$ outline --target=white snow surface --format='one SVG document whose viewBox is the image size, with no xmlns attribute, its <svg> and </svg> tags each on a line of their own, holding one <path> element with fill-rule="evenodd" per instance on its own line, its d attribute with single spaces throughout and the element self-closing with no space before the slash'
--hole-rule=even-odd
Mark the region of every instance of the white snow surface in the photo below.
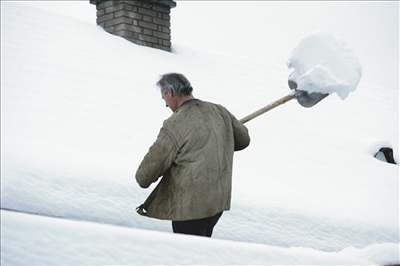
<svg viewBox="0 0 400 266">
<path fill-rule="evenodd" d="M 349 248 L 339 252 L 324 252 L 306 248 L 285 248 L 231 241 L 210 239 L 201 237 L 155 232 L 146 230 L 106 225 L 95 223 L 52 218 L 47 217 L 15 213 L 1 210 L 2 226 L 7 228 L 2 239 L 7 245 L 2 248 L 1 265 L 26 265 L 26 261 L 33 262 L 29 265 L 52 265 L 56 264 L 71 265 L 123 265 L 127 264 L 146 265 L 248 265 L 293 265 L 300 264 L 369 265 L 373 264 L 380 265 L 396 262 L 397 244 L 377 244 L 364 249 Z"/>
<path fill-rule="evenodd" d="M 347 98 L 350 92 L 355 90 L 361 78 L 362 68 L 357 57 L 352 50 L 348 47 L 344 41 L 339 40 L 331 34 L 323 32 L 311 34 L 303 38 L 293 51 L 287 63 L 290 70 L 290 79 L 296 81 L 299 90 L 307 91 L 311 93 L 316 92 L 327 94 L 336 93 L 343 99 Z"/>
<path fill-rule="evenodd" d="M 1 132 L 2 152 L 1 183 L 2 233 L 1 258 L 5 265 L 23 264 L 236 264 L 384 264 L 399 260 L 399 189 L 398 166 L 377 160 L 373 156 L 381 145 L 392 147 L 398 162 L 398 90 L 379 90 L 361 80 L 358 89 L 345 101 L 339 101 L 334 97 L 328 97 L 311 109 L 304 109 L 293 101 L 247 124 L 252 140 L 249 149 L 235 154 L 232 205 L 231 211 L 224 213 L 214 230 L 213 240 L 171 234 L 170 222 L 147 218 L 137 215 L 134 210 L 151 191 L 139 188 L 133 177 L 137 167 L 155 138 L 161 124 L 170 114 L 154 84 L 161 73 L 177 71 L 184 73 L 192 83 L 196 97 L 224 105 L 239 118 L 288 93 L 285 63 L 269 61 L 263 63 L 209 52 L 196 46 L 183 46 L 175 41 L 172 53 L 135 45 L 123 39 L 109 34 L 80 16 L 83 7 L 95 13 L 95 6 L 76 4 L 76 14 L 65 16 L 50 2 L 1 2 Z M 69 255 L 78 250 L 87 250 L 74 259 Z M 167 251 L 160 256 L 155 255 L 161 248 Z M 199 248 L 204 252 L 200 258 Z"/>
</svg>

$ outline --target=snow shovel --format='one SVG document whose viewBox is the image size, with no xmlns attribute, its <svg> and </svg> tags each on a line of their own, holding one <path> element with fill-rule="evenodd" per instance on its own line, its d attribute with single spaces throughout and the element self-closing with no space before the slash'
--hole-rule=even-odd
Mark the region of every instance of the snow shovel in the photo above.
<svg viewBox="0 0 400 266">
<path fill-rule="evenodd" d="M 297 90 L 297 83 L 292 80 L 288 80 L 288 84 L 290 88 L 293 92 L 281 98 L 262 108 L 248 115 L 240 120 L 241 123 L 245 123 L 271 110 L 278 106 L 279 106 L 295 98 L 296 98 L 299 104 L 304 107 L 308 108 L 313 106 L 329 95 L 330 94 L 316 93 L 317 92 L 310 93 L 301 90 Z"/>
</svg>

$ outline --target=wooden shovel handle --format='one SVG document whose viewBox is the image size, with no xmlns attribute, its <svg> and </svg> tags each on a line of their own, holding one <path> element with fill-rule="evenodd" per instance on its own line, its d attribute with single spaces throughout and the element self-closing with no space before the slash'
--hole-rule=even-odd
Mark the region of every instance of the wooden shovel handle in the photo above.
<svg viewBox="0 0 400 266">
<path fill-rule="evenodd" d="M 239 120 L 241 123 L 245 123 L 253 119 L 270 110 L 291 100 L 297 97 L 293 94 L 290 94 L 283 97 L 264 107 L 254 112 Z"/>
</svg>

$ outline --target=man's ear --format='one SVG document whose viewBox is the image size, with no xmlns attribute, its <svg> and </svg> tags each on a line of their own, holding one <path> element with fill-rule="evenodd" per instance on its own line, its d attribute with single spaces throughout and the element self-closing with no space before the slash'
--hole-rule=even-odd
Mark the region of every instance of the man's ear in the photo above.
<svg viewBox="0 0 400 266">
<path fill-rule="evenodd" d="M 173 97 L 173 91 L 169 89 L 165 91 L 165 95 L 170 96 L 168 97 Z"/>
</svg>

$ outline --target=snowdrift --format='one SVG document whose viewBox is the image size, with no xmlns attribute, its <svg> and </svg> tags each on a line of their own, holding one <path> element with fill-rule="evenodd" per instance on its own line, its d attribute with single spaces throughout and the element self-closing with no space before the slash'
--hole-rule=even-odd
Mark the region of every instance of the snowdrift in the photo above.
<svg viewBox="0 0 400 266">
<path fill-rule="evenodd" d="M 144 230 L 106 225 L 95 223 L 75 221 L 1 211 L 2 221 L 2 226 L 9 228 L 2 238 L 7 244 L 3 249 L 5 256 L 0 259 L 3 265 L 22 265 L 29 261 L 34 264 L 47 265 L 63 264 L 67 265 L 122 265 L 126 264 L 147 265 L 234 265 L 242 264 L 257 265 L 333 264 L 338 265 L 350 264 L 355 265 L 385 264 L 393 262 L 398 246 L 394 244 L 379 244 L 363 249 L 346 249 L 338 253 L 317 251 L 307 248 L 283 248 L 257 244 L 210 239 L 202 237 L 163 233 Z"/>
</svg>

